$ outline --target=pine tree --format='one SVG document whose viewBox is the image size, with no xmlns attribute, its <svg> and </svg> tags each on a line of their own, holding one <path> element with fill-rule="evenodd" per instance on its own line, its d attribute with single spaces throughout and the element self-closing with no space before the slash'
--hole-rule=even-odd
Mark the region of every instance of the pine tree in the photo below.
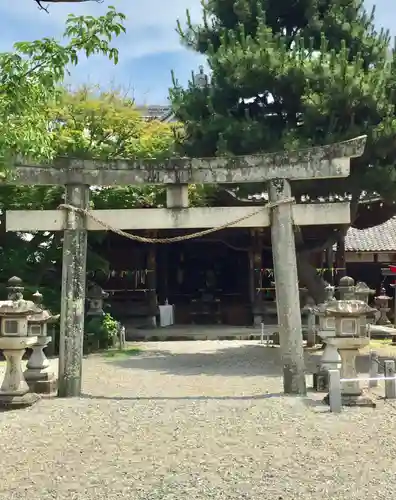
<svg viewBox="0 0 396 500">
<path fill-rule="evenodd" d="M 367 134 L 367 146 L 363 157 L 351 160 L 351 176 L 347 179 L 292 183 L 292 188 L 297 199 L 303 195 L 309 199 L 351 199 L 352 222 L 358 219 L 360 228 L 379 223 L 395 213 L 396 178 L 394 166 L 396 157 L 395 78 L 395 51 L 390 50 L 390 36 L 385 30 L 377 31 L 374 25 L 374 10 L 370 15 L 365 11 L 362 0 L 208 0 L 203 3 L 203 22 L 193 26 L 187 14 L 187 28 L 177 25 L 183 44 L 206 56 L 211 72 L 210 85 L 196 86 L 193 79 L 185 89 L 176 80 L 170 95 L 177 118 L 184 123 L 186 133 L 182 147 L 183 153 L 192 156 L 238 155 L 270 152 L 327 144 Z M 309 276 L 306 258 L 298 264 L 305 274 L 300 280 L 318 301 L 324 297 L 323 280 L 319 284 L 313 267 Z M 316 249 L 328 247 L 336 241 L 338 232 L 332 228 L 315 244 Z M 297 244 L 298 258 L 303 259 L 312 247 L 306 240 L 304 229 Z M 265 186 L 238 186 L 239 195 L 261 192 Z M 367 201 L 375 200 L 382 202 L 382 207 L 367 211 Z M 362 222 L 362 213 L 371 215 Z M 365 210 L 361 211 L 363 197 Z"/>
<path fill-rule="evenodd" d="M 352 161 L 352 175 L 349 179 L 295 185 L 296 194 L 303 193 L 313 198 L 335 194 L 351 194 L 356 201 L 363 194 L 377 193 L 386 199 L 393 199 L 395 192 L 394 164 L 396 155 L 395 140 L 396 135 L 393 54 L 389 49 L 390 37 L 384 30 L 377 32 L 374 26 L 374 12 L 367 14 L 360 0 L 208 0 L 203 6 L 203 21 L 201 25 L 192 25 L 189 19 L 185 30 L 179 25 L 179 31 L 184 43 L 196 51 L 206 55 L 212 73 L 210 85 L 198 88 L 192 80 L 186 90 L 176 83 L 170 94 L 177 118 L 185 124 L 186 136 L 183 145 L 184 153 L 193 156 L 212 156 L 222 154 L 249 154 L 307 147 L 335 142 L 366 134 L 368 139 L 365 155 Z"/>
</svg>

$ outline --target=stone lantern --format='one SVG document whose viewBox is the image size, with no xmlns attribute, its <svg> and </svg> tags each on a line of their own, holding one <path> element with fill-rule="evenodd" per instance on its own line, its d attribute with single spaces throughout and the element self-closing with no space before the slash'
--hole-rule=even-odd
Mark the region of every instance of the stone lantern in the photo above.
<svg viewBox="0 0 396 500">
<path fill-rule="evenodd" d="M 314 299 L 308 295 L 306 299 L 305 304 L 301 310 L 302 316 L 306 317 L 306 323 L 307 347 L 314 347 L 316 343 L 316 320 L 315 307 L 316 305 Z"/>
<path fill-rule="evenodd" d="M 337 349 L 341 357 L 341 379 L 344 379 L 341 386 L 342 405 L 351 406 L 375 406 L 372 400 L 364 395 L 360 386 L 356 369 L 356 358 L 360 350 L 369 344 L 370 340 L 368 334 L 362 335 L 361 323 L 367 315 L 372 314 L 374 310 L 363 301 L 355 300 L 339 300 L 328 305 L 326 309 L 325 314 L 335 319 L 335 336 L 328 338 L 327 342 Z M 324 400 L 328 403 L 328 395 Z"/>
<path fill-rule="evenodd" d="M 57 389 L 57 380 L 54 373 L 50 367 L 50 363 L 45 354 L 44 350 L 52 339 L 48 334 L 47 324 L 56 322 L 59 318 L 59 315 L 54 316 L 47 310 L 41 308 L 42 296 L 38 291 L 33 295 L 35 304 L 40 308 L 40 312 L 28 316 L 28 335 L 37 337 L 37 341 L 32 347 L 32 353 L 28 361 L 24 375 L 27 382 L 32 392 L 48 394 L 55 392 Z"/>
<path fill-rule="evenodd" d="M 315 312 L 319 319 L 318 334 L 326 344 L 321 360 L 321 368 L 325 370 L 337 368 L 340 362 L 340 358 L 338 352 L 331 346 L 327 344 L 326 340 L 327 338 L 335 335 L 335 322 L 333 318 L 325 314 L 325 311 L 328 305 L 336 301 L 334 294 L 334 287 L 330 285 L 326 285 L 326 299 L 324 303 L 320 304 L 315 308 Z"/>
<path fill-rule="evenodd" d="M 28 315 L 40 313 L 40 309 L 34 302 L 23 299 L 23 293 L 24 289 L 21 279 L 17 277 L 12 277 L 8 282 L 8 299 L 4 301 L 0 301 L 0 347 L 6 359 L 6 372 L 0 390 L 0 407 L 11 409 L 29 406 L 35 403 L 40 398 L 37 394 L 30 392 L 22 370 L 22 359 L 26 349 L 32 347 L 37 341 L 37 336 L 28 336 Z"/>
<path fill-rule="evenodd" d="M 375 297 L 375 304 L 378 309 L 380 313 L 380 316 L 377 322 L 378 325 L 387 325 L 391 324 L 390 320 L 388 319 L 387 314 L 390 310 L 388 306 L 389 302 L 392 298 L 388 296 L 387 297 L 385 288 L 381 287 L 380 294 L 379 296 Z"/>
<path fill-rule="evenodd" d="M 307 288 L 301 287 L 299 289 L 299 297 L 301 310 L 303 310 L 308 301 L 311 305 L 312 297 L 309 296 L 309 292 Z"/>
<path fill-rule="evenodd" d="M 355 287 L 355 296 L 356 300 L 364 301 L 367 305 L 369 302 L 370 296 L 374 296 L 375 295 L 375 291 L 374 289 L 370 289 L 366 283 L 362 282 L 358 282 Z"/>
<path fill-rule="evenodd" d="M 348 276 L 345 276 L 340 279 L 339 284 L 337 288 L 337 290 L 339 293 L 340 300 L 354 300 L 355 298 L 355 282 L 353 278 Z"/>
<path fill-rule="evenodd" d="M 87 316 L 102 316 L 105 314 L 103 309 L 104 307 L 104 300 L 110 295 L 102 289 L 99 285 L 95 284 L 87 290 L 87 297 L 89 308 L 87 312 Z"/>
<path fill-rule="evenodd" d="M 315 307 L 315 313 L 319 319 L 318 334 L 326 344 L 320 361 L 319 372 L 314 375 L 314 385 L 317 390 L 327 390 L 328 386 L 328 369 L 339 369 L 341 360 L 340 356 L 336 348 L 326 341 L 335 335 L 335 319 L 325 313 L 328 306 L 337 301 L 334 297 L 334 287 L 328 284 L 326 287 L 326 301 L 323 303 Z"/>
<path fill-rule="evenodd" d="M 362 282 L 358 282 L 355 288 L 355 294 L 356 300 L 362 301 L 368 305 L 370 297 L 375 295 L 375 290 L 369 288 L 366 283 Z M 372 309 L 372 312 L 369 317 L 362 316 L 360 319 L 360 325 L 362 330 L 361 334 L 364 335 L 369 332 L 366 331 L 369 323 L 375 323 L 375 313 L 379 314 L 376 309 Z"/>
<path fill-rule="evenodd" d="M 208 75 L 205 74 L 204 70 L 204 66 L 200 65 L 198 71 L 199 72 L 194 75 L 194 81 L 196 86 L 202 88 L 207 87 L 209 84 L 209 79 Z"/>
</svg>

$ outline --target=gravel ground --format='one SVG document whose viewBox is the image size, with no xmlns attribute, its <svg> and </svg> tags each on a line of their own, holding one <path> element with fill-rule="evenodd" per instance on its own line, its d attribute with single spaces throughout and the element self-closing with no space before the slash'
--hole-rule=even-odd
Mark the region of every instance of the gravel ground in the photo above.
<svg viewBox="0 0 396 500">
<path fill-rule="evenodd" d="M 29 409 L 0 414 L 0 498 L 37 500 L 56 499 L 206 500 L 239 499 L 270 500 L 319 499 L 384 499 L 396 494 L 396 404 L 380 403 L 376 409 L 347 409 L 340 415 L 329 414 L 312 392 L 308 398 L 282 397 L 278 348 L 263 348 L 255 342 L 217 341 L 142 343 L 144 352 L 138 356 L 106 358 L 99 355 L 89 357 L 84 363 L 84 397 L 77 399 L 44 399 Z"/>
</svg>

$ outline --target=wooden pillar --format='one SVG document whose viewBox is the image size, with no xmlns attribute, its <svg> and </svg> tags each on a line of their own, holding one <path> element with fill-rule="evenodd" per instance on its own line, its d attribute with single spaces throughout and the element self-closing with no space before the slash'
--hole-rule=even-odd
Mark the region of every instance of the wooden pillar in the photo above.
<svg viewBox="0 0 396 500">
<path fill-rule="evenodd" d="M 326 273 L 326 281 L 327 281 L 332 285 L 336 284 L 335 283 L 335 277 L 334 266 L 335 268 L 334 255 L 333 244 L 330 244 L 328 248 L 326 250 L 326 265 L 327 269 L 332 269 Z"/>
<path fill-rule="evenodd" d="M 162 288 L 163 292 L 163 299 L 164 301 L 168 300 L 169 301 L 169 269 L 169 245 L 162 245 L 162 263 L 161 276 L 161 280 L 163 280 L 163 284 Z"/>
<path fill-rule="evenodd" d="M 82 365 L 83 351 L 86 274 L 87 239 L 86 215 L 66 209 L 66 227 L 64 231 L 62 277 L 60 333 L 59 358 L 59 370 L 58 393 L 59 397 L 79 397 L 81 393 Z M 65 189 L 65 203 L 79 208 L 88 209 L 89 205 L 89 186 L 83 185 L 67 185 Z"/>
<path fill-rule="evenodd" d="M 271 233 L 278 317 L 280 334 L 280 343 L 282 356 L 284 393 L 295 394 L 306 395 L 305 369 L 303 347 L 303 343 L 298 280 L 292 209 L 291 203 L 284 203 L 272 208 Z M 291 197 L 291 189 L 289 181 L 281 179 L 270 182 L 269 192 L 270 196 L 270 202 L 280 202 Z"/>
<path fill-rule="evenodd" d="M 335 266 L 339 269 L 337 273 L 337 282 L 343 277 L 347 275 L 346 270 L 345 247 L 345 235 L 344 231 L 342 231 L 339 236 L 337 244 L 336 259 L 337 265 Z"/>
<path fill-rule="evenodd" d="M 149 292 L 148 291 L 149 313 L 149 322 L 150 326 L 156 326 L 157 305 L 157 276 L 156 253 L 156 244 L 148 244 L 148 250 L 147 263 L 148 273 L 147 280 Z M 157 236 L 157 232 L 150 232 L 149 235 L 150 238 L 154 238 Z"/>
<path fill-rule="evenodd" d="M 251 229 L 251 244 L 249 250 L 249 296 L 252 310 L 253 320 L 253 325 L 258 326 L 261 324 L 263 312 L 263 306 L 261 286 L 262 251 L 260 240 L 260 232 L 256 229 Z"/>
</svg>

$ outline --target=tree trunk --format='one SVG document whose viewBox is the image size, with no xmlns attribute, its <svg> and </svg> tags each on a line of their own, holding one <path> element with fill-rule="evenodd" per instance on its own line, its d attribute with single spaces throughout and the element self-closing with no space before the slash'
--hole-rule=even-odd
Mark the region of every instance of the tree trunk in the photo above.
<svg viewBox="0 0 396 500">
<path fill-rule="evenodd" d="M 298 274 L 300 285 L 308 289 L 309 295 L 314 299 L 317 304 L 324 302 L 326 296 L 325 287 L 326 285 L 324 280 L 317 274 L 316 269 L 309 261 L 309 254 L 306 252 L 297 252 L 296 256 L 297 258 L 297 262 Z"/>
</svg>

